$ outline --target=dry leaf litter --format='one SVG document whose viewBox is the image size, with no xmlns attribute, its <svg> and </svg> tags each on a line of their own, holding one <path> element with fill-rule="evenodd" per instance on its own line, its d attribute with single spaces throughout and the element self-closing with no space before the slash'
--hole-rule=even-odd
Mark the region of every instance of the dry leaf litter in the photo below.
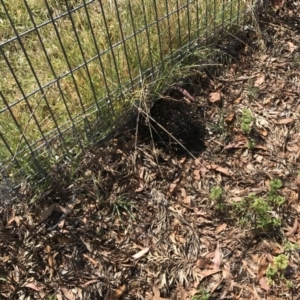
<svg viewBox="0 0 300 300">
<path fill-rule="evenodd" d="M 140 134 L 136 137 L 135 123 L 127 126 L 120 134 L 87 151 L 71 180 L 66 173 L 57 174 L 52 185 L 30 205 L 26 195 L 13 205 L 0 208 L 0 299 L 178 299 L 200 299 L 201 289 L 205 289 L 213 299 L 299 299 L 299 250 L 286 252 L 283 244 L 289 242 L 300 246 L 298 215 L 300 211 L 299 188 L 300 120 L 300 2 L 289 1 L 279 10 L 261 14 L 259 23 L 265 47 L 265 52 L 255 46 L 255 42 L 245 45 L 225 73 L 219 76 L 201 77 L 196 88 L 189 84 L 173 88 L 152 107 L 150 117 L 141 117 Z M 253 228 L 239 225 L 239 215 L 232 214 L 231 206 L 253 193 L 264 198 L 270 189 L 269 184 L 273 179 L 281 179 L 283 185 L 279 192 L 286 200 L 281 210 L 272 212 L 282 217 L 282 226 L 275 232 L 257 233 Z M 280 254 L 286 254 L 289 262 L 281 278 L 275 278 L 275 284 L 269 283 L 266 272 Z M 209 195 L 214 186 L 222 187 L 222 209 L 215 209 L 219 203 Z M 242 131 L 242 116 L 246 109 L 251 112 L 250 132 Z"/>
</svg>

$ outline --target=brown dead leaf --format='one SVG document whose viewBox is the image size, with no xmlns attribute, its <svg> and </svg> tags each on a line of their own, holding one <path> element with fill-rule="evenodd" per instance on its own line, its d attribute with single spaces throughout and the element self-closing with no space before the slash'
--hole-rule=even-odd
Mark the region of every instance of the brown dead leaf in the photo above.
<svg viewBox="0 0 300 300">
<path fill-rule="evenodd" d="M 271 6 L 272 4 L 273 8 L 278 9 L 284 6 L 285 2 L 285 0 L 271 0 Z"/>
<path fill-rule="evenodd" d="M 217 246 L 215 252 L 215 254 L 213 259 L 213 263 L 214 267 L 213 270 L 215 271 L 220 269 L 221 260 L 221 256 L 219 243 L 218 241 Z"/>
<path fill-rule="evenodd" d="M 96 283 L 100 281 L 97 279 L 92 279 L 94 280 L 90 280 L 81 285 L 82 288 L 85 288 L 90 285 Z"/>
<path fill-rule="evenodd" d="M 191 198 L 188 194 L 187 196 L 183 198 L 183 203 L 189 206 L 191 203 Z"/>
<path fill-rule="evenodd" d="M 83 258 L 84 257 L 90 261 L 95 267 L 96 265 L 97 267 L 98 263 L 97 261 L 93 259 L 89 256 L 87 254 L 83 254 Z"/>
<path fill-rule="evenodd" d="M 293 53 L 296 48 L 297 50 L 297 46 L 295 46 L 292 42 L 288 41 L 287 43 L 289 47 L 290 52 Z"/>
<path fill-rule="evenodd" d="M 257 300 L 261 300 L 261 297 L 259 296 L 254 284 L 253 285 L 253 289 L 254 299 Z"/>
<path fill-rule="evenodd" d="M 39 215 L 37 219 L 37 224 L 39 224 L 46 220 L 53 212 L 54 211 L 60 212 L 60 213 L 64 214 L 68 214 L 70 213 L 70 209 L 66 208 L 64 208 L 61 206 L 57 204 L 53 204 L 50 206 Z"/>
<path fill-rule="evenodd" d="M 268 149 L 268 148 L 262 145 L 256 145 L 255 144 L 254 149 L 259 149 L 265 151 L 269 150 Z"/>
<path fill-rule="evenodd" d="M 205 237 L 200 237 L 200 239 L 201 243 L 207 247 L 208 248 L 210 248 L 211 244 L 209 240 Z"/>
<path fill-rule="evenodd" d="M 217 278 L 213 278 L 215 279 L 215 284 L 211 286 L 213 287 L 210 288 L 210 292 L 213 294 L 223 281 L 223 278 L 222 278 L 218 280 Z"/>
<path fill-rule="evenodd" d="M 261 61 L 264 61 L 269 57 L 266 53 L 265 55 L 261 55 L 260 57 Z"/>
<path fill-rule="evenodd" d="M 298 153 L 300 149 L 299 150 L 299 146 L 295 145 L 287 145 L 286 147 L 289 152 L 293 152 Z"/>
<path fill-rule="evenodd" d="M 263 277 L 259 279 L 259 283 L 262 288 L 267 291 L 271 290 L 270 289 L 270 288 L 267 281 L 266 277 Z"/>
<path fill-rule="evenodd" d="M 230 266 L 227 262 L 224 266 L 224 268 L 222 272 L 223 278 L 226 280 L 224 281 L 231 282 L 232 278 L 233 278 L 231 273 L 230 270 Z"/>
<path fill-rule="evenodd" d="M 121 286 L 114 290 L 113 290 L 109 296 L 109 300 L 117 300 L 123 296 L 126 290 L 126 286 L 125 284 Z M 96 283 L 98 281 L 97 279 Z"/>
<path fill-rule="evenodd" d="M 208 169 L 204 167 L 201 167 L 200 169 L 200 173 L 203 175 L 205 175 L 208 171 Z"/>
<path fill-rule="evenodd" d="M 294 222 L 293 227 L 288 230 L 289 231 L 285 233 L 285 236 L 289 237 L 297 232 L 299 224 L 297 218 L 296 218 Z"/>
<path fill-rule="evenodd" d="M 141 257 L 147 253 L 149 251 L 150 247 L 151 246 L 147 247 L 136 253 L 136 254 L 132 256 L 133 259 L 137 259 Z"/>
<path fill-rule="evenodd" d="M 70 290 L 65 287 L 61 287 L 61 289 L 64 295 L 67 300 L 75 300 L 76 298 L 74 294 L 73 294 L 71 290 Z"/>
<path fill-rule="evenodd" d="M 246 143 L 242 141 L 238 142 L 232 143 L 227 144 L 224 148 L 226 150 L 232 149 L 243 148 L 246 146 Z"/>
<path fill-rule="evenodd" d="M 265 274 L 267 268 L 269 264 L 268 260 L 266 255 L 262 255 L 259 260 L 258 263 L 258 267 L 257 278 L 258 280 L 262 278 Z"/>
<path fill-rule="evenodd" d="M 144 179 L 145 171 L 145 167 L 141 167 L 139 170 L 139 178 L 143 180 Z"/>
<path fill-rule="evenodd" d="M 216 232 L 217 234 L 221 232 L 225 229 L 226 229 L 227 225 L 228 224 L 224 223 L 223 224 L 219 226 L 216 228 Z"/>
<path fill-rule="evenodd" d="M 210 164 L 212 165 L 205 166 L 209 169 L 217 171 L 225 175 L 230 177 L 231 175 L 232 177 L 231 171 L 228 170 L 228 169 L 215 164 Z"/>
<path fill-rule="evenodd" d="M 168 300 L 165 298 L 160 297 L 160 293 L 159 288 L 157 285 L 154 285 L 152 289 L 153 290 L 153 294 L 154 294 L 152 298 L 152 300 Z"/>
<path fill-rule="evenodd" d="M 181 87 L 177 86 L 173 86 L 173 88 L 181 92 L 187 99 L 192 101 L 196 101 L 196 99 L 185 89 Z"/>
<path fill-rule="evenodd" d="M 180 178 L 178 178 L 174 180 L 170 185 L 169 192 L 172 193 L 175 189 L 176 188 L 178 183 L 180 180 Z"/>
<path fill-rule="evenodd" d="M 144 190 L 144 185 L 145 187 L 144 181 L 140 180 L 139 183 L 139 187 L 135 189 L 135 193 L 138 193 Z"/>
<path fill-rule="evenodd" d="M 281 125 L 285 125 L 290 123 L 294 121 L 294 119 L 292 118 L 285 118 L 287 119 L 283 119 L 276 121 L 275 120 L 275 124 Z"/>
<path fill-rule="evenodd" d="M 235 113 L 233 112 L 231 112 L 227 114 L 225 120 L 226 123 L 229 124 L 233 122 L 231 121 L 233 121 L 235 117 Z"/>
<path fill-rule="evenodd" d="M 65 219 L 61 220 L 58 224 L 58 228 L 62 229 L 64 227 L 65 223 Z"/>
<path fill-rule="evenodd" d="M 65 208 L 57 204 L 56 204 L 54 208 L 54 211 L 67 215 L 68 214 L 70 214 L 71 210 L 69 208 Z"/>
<path fill-rule="evenodd" d="M 233 103 L 238 104 L 242 101 L 242 97 L 240 96 L 233 101 L 235 102 Z"/>
<path fill-rule="evenodd" d="M 200 173 L 200 169 L 197 169 L 193 171 L 193 175 L 195 180 L 199 181 L 201 178 Z"/>
<path fill-rule="evenodd" d="M 52 204 L 52 205 L 42 212 L 38 218 L 38 222 L 37 223 L 39 224 L 46 220 L 52 213 L 53 212 L 56 205 L 57 204 Z"/>
<path fill-rule="evenodd" d="M 190 299 L 189 294 L 184 288 L 184 286 L 183 288 L 181 285 L 180 290 L 179 300 L 186 300 Z"/>
<path fill-rule="evenodd" d="M 209 268 L 211 264 L 211 261 L 210 260 L 206 258 L 200 257 L 196 262 L 196 266 L 200 268 L 200 269 Z"/>
<path fill-rule="evenodd" d="M 187 195 L 186 190 L 183 188 L 180 189 L 181 193 L 181 195 L 184 199 Z"/>
<path fill-rule="evenodd" d="M 49 267 L 50 281 L 53 277 L 55 264 L 55 260 L 53 255 L 51 253 L 49 254 L 48 255 L 48 261 Z"/>
<path fill-rule="evenodd" d="M 266 137 L 268 134 L 268 130 L 264 128 L 259 128 L 261 129 L 257 129 L 257 130 L 261 136 Z"/>
<path fill-rule="evenodd" d="M 215 103 L 220 101 L 222 96 L 222 93 L 219 91 L 214 92 L 210 93 L 209 97 L 209 101 L 212 103 Z"/>
<path fill-rule="evenodd" d="M 264 84 L 265 79 L 265 75 L 262 75 L 260 76 L 255 80 L 254 85 L 256 87 L 260 86 L 263 82 Z"/>
<path fill-rule="evenodd" d="M 201 275 L 201 280 L 203 280 L 205 278 L 215 274 L 221 271 L 220 269 L 216 270 L 204 270 L 200 272 L 199 273 L 200 277 Z"/>
<path fill-rule="evenodd" d="M 26 283 L 22 286 L 25 287 L 30 288 L 34 290 L 39 292 L 40 291 L 44 288 L 36 285 L 38 284 L 36 284 L 32 282 L 28 283 Z"/>
<path fill-rule="evenodd" d="M 242 260 L 243 268 L 245 270 L 250 274 L 252 278 L 255 278 L 256 277 L 252 269 L 253 269 L 251 265 L 248 264 L 251 264 L 246 261 L 247 260 Z"/>
</svg>

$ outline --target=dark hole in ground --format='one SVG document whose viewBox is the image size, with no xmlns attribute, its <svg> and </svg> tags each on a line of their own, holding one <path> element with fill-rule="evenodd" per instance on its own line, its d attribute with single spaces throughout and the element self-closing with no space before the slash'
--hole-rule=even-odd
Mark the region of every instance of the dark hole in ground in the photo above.
<svg viewBox="0 0 300 300">
<path fill-rule="evenodd" d="M 177 154 L 183 154 L 188 151 L 194 155 L 198 154 L 205 149 L 205 143 L 204 143 L 206 131 L 201 111 L 201 107 L 193 103 L 189 103 L 184 100 L 180 100 L 164 98 L 160 98 L 154 103 L 150 110 L 150 117 L 148 121 L 144 118 L 142 119 L 143 135 L 152 138 L 152 136 L 156 146 L 165 148 L 168 151 Z"/>
</svg>

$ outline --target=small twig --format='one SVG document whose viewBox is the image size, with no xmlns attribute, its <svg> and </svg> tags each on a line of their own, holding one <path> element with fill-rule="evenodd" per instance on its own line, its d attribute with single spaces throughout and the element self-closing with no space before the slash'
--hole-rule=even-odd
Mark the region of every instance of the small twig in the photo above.
<svg viewBox="0 0 300 300">
<path fill-rule="evenodd" d="M 253 76 L 245 77 L 240 77 L 233 79 L 225 79 L 217 78 L 217 80 L 224 82 L 229 82 L 242 81 L 250 79 L 252 79 L 258 76 L 259 75 L 251 75 Z"/>
</svg>

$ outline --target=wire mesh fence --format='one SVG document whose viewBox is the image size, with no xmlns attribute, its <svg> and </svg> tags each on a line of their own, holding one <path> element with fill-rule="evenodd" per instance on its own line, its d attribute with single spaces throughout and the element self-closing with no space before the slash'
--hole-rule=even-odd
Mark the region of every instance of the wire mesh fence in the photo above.
<svg viewBox="0 0 300 300">
<path fill-rule="evenodd" d="M 59 162 L 61 157 L 66 161 L 72 161 L 74 156 L 90 144 L 92 136 L 101 139 L 110 131 L 115 121 L 124 118 L 126 110 L 132 106 L 131 91 L 142 88 L 145 83 L 154 80 L 160 70 L 166 70 L 180 58 L 181 53 L 192 50 L 205 44 L 208 39 L 212 43 L 217 34 L 239 25 L 244 21 L 247 2 L 240 0 L 109 0 L 104 1 L 88 0 L 0 0 L 0 67 L 1 71 L 0 88 L 0 170 L 2 183 L 13 178 L 25 178 L 37 173 L 47 177 L 47 165 Z"/>
</svg>

